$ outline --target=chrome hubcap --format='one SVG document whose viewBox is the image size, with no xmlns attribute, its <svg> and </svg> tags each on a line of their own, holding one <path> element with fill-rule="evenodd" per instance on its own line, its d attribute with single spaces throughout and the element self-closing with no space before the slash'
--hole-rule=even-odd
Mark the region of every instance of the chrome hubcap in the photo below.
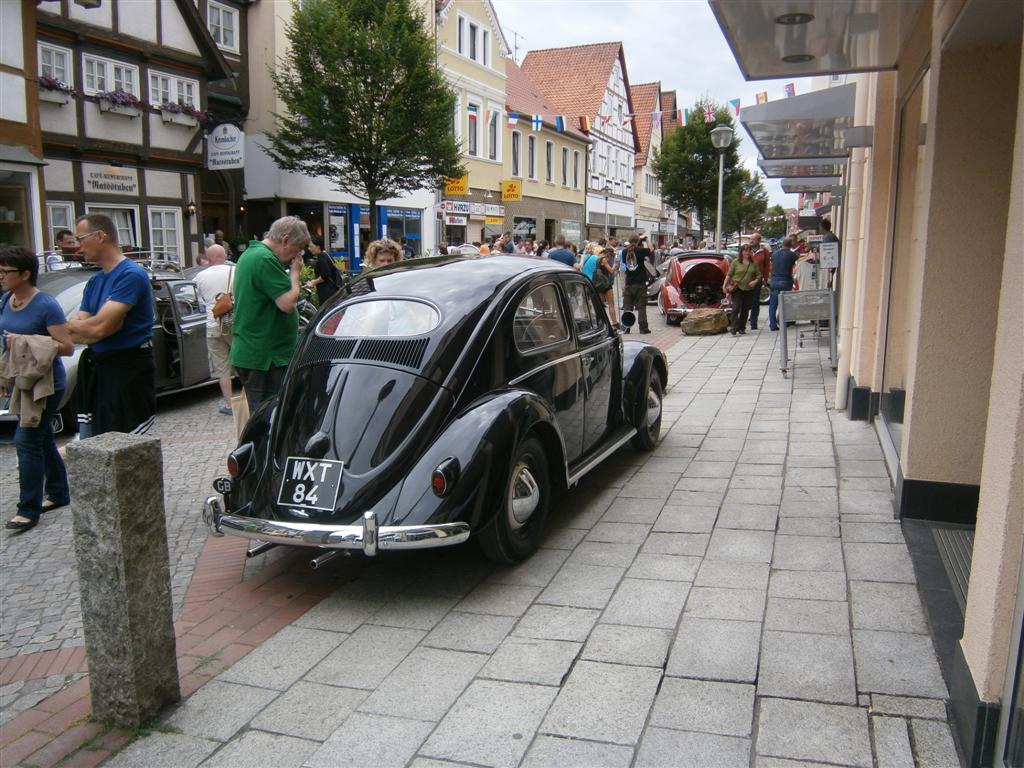
<svg viewBox="0 0 1024 768">
<path fill-rule="evenodd" d="M 509 509 L 509 522 L 514 531 L 526 524 L 528 520 L 536 510 L 540 500 L 540 492 L 538 484 L 527 464 L 520 462 L 516 466 L 513 472 L 513 479 L 510 490 Z"/>
<path fill-rule="evenodd" d="M 661 398 L 657 391 L 652 387 L 648 390 L 647 401 L 647 428 L 652 428 L 656 425 L 661 415 L 662 409 Z"/>
</svg>

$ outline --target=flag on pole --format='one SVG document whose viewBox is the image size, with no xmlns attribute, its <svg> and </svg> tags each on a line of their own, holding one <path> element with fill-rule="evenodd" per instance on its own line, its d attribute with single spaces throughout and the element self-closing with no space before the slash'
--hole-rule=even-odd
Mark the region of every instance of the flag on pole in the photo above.
<svg viewBox="0 0 1024 768">
<path fill-rule="evenodd" d="M 566 128 L 566 117 L 563 115 L 556 115 L 554 120 L 555 124 L 556 131 L 560 132 L 564 132 Z"/>
<path fill-rule="evenodd" d="M 756 103 L 759 104 L 767 103 L 768 99 L 768 92 L 760 92 L 756 94 Z"/>
<path fill-rule="evenodd" d="M 704 112 L 704 117 L 705 123 L 711 123 L 716 121 L 714 106 L 709 103 L 705 105 Z"/>
<path fill-rule="evenodd" d="M 514 112 L 507 113 L 508 125 L 511 128 L 515 128 L 517 125 L 519 117 L 518 113 Z"/>
<path fill-rule="evenodd" d="M 729 102 L 731 106 L 733 106 L 736 115 L 738 116 L 740 112 L 741 99 L 737 98 L 738 99 L 733 99 Z"/>
<path fill-rule="evenodd" d="M 533 131 L 538 131 L 542 130 L 543 124 L 543 116 L 539 114 L 534 114 L 531 121 L 532 125 L 531 126 Z"/>
<path fill-rule="evenodd" d="M 579 118 L 580 124 L 580 129 L 585 133 L 589 133 L 591 129 L 591 120 L 589 116 L 582 116 Z"/>
<path fill-rule="evenodd" d="M 467 110 L 468 114 L 476 116 L 478 112 L 478 107 L 474 104 L 467 104 Z"/>
<path fill-rule="evenodd" d="M 792 97 L 796 95 L 795 88 L 795 83 L 789 83 L 785 85 L 785 91 L 786 97 Z"/>
<path fill-rule="evenodd" d="M 612 115 L 601 115 L 600 117 L 602 126 L 607 126 L 611 121 L 613 117 Z"/>
<path fill-rule="evenodd" d="M 623 126 L 629 125 L 634 119 L 634 115 L 630 114 L 623 116 L 622 123 Z"/>
<path fill-rule="evenodd" d="M 660 122 L 662 117 L 662 110 L 656 110 L 651 113 L 652 115 L 652 121 L 656 122 Z"/>
</svg>

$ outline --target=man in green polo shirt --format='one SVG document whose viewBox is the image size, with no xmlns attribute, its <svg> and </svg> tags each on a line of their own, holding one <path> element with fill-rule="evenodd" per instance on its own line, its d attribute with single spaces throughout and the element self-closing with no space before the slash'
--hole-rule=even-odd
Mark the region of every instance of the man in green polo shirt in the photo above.
<svg viewBox="0 0 1024 768">
<path fill-rule="evenodd" d="M 232 288 L 234 302 L 233 339 L 229 360 L 241 381 L 250 410 L 254 410 L 263 402 L 276 396 L 282 388 L 284 375 L 297 341 L 298 321 L 296 306 L 299 296 L 299 276 L 303 263 L 302 252 L 311 239 L 306 224 L 297 217 L 284 217 L 274 222 L 264 240 L 252 242 L 239 259 Z"/>
</svg>

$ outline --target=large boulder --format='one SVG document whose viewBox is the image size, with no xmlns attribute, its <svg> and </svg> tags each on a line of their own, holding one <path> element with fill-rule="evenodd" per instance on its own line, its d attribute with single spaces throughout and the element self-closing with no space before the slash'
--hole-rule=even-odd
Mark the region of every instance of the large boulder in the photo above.
<svg viewBox="0 0 1024 768">
<path fill-rule="evenodd" d="M 681 323 L 683 335 L 711 335 L 725 333 L 728 328 L 729 323 L 726 311 L 719 309 L 699 309 L 688 313 Z"/>
</svg>

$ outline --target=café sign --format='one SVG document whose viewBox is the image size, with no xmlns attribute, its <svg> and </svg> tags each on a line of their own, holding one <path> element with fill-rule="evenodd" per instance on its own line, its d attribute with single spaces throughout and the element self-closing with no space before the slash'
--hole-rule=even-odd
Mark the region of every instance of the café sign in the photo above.
<svg viewBox="0 0 1024 768">
<path fill-rule="evenodd" d="M 138 179 L 138 169 L 96 164 L 83 164 L 83 178 L 86 192 L 101 194 L 139 195 Z"/>
<path fill-rule="evenodd" d="M 207 168 L 211 170 L 220 170 L 244 168 L 244 135 L 238 127 L 230 123 L 224 123 L 215 127 L 206 138 L 207 154 Z"/>
</svg>

